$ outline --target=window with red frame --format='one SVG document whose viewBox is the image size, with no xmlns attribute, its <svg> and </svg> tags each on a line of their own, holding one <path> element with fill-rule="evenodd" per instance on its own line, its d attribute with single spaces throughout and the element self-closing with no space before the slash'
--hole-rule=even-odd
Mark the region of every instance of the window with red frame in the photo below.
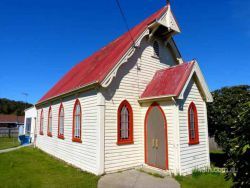
<svg viewBox="0 0 250 188">
<path fill-rule="evenodd" d="M 43 109 L 41 110 L 40 119 L 40 135 L 43 135 L 43 128 L 44 120 Z"/>
<path fill-rule="evenodd" d="M 77 99 L 74 106 L 73 117 L 73 136 L 72 141 L 77 142 L 82 142 L 81 139 L 81 122 L 82 124 L 81 119 L 81 106 L 79 100 Z"/>
<path fill-rule="evenodd" d="M 117 143 L 118 145 L 123 144 L 132 144 L 133 142 L 133 113 L 132 108 L 128 101 L 126 100 L 124 100 L 120 105 L 118 109 L 118 115 L 117 120 L 118 118 L 118 122 L 117 129 L 118 127 L 117 134 Z"/>
<path fill-rule="evenodd" d="M 48 120 L 47 135 L 51 137 L 52 137 L 52 110 L 50 106 L 48 114 Z"/>
<path fill-rule="evenodd" d="M 188 114 L 188 120 L 189 136 L 189 144 L 199 144 L 199 135 L 198 124 L 198 120 L 197 109 L 194 103 L 193 102 L 189 105 Z"/>
<path fill-rule="evenodd" d="M 58 125 L 58 138 L 64 139 L 64 109 L 63 104 L 61 104 L 59 110 Z"/>
</svg>

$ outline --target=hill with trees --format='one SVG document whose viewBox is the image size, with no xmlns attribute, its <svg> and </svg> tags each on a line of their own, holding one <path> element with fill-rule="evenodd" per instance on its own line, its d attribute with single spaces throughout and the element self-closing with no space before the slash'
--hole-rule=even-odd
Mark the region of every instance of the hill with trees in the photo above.
<svg viewBox="0 0 250 188">
<path fill-rule="evenodd" d="M 19 116 L 24 115 L 24 111 L 25 109 L 30 107 L 33 106 L 32 104 L 21 101 L 17 101 L 11 100 L 4 98 L 0 98 L 0 114 L 14 114 Z"/>
</svg>

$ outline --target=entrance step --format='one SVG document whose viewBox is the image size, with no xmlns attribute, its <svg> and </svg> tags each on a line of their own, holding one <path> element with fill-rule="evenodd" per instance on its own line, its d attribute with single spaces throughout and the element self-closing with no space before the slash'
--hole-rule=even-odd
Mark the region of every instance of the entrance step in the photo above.
<svg viewBox="0 0 250 188">
<path fill-rule="evenodd" d="M 160 169 L 146 165 L 143 166 L 143 167 L 136 169 L 138 170 L 142 172 L 143 172 L 147 173 L 156 177 L 160 177 L 163 178 L 169 176 L 171 176 L 171 173 L 168 171 Z"/>
</svg>

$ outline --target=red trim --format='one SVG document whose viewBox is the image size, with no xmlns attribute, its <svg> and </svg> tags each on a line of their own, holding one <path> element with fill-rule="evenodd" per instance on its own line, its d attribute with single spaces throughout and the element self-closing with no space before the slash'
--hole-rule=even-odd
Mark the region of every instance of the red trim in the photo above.
<svg viewBox="0 0 250 188">
<path fill-rule="evenodd" d="M 64 117 L 64 108 L 62 103 L 61 103 L 59 108 L 58 117 L 58 138 L 63 139 L 64 139 L 64 131 L 63 134 L 60 134 L 60 124 L 61 110 L 63 107 L 63 119 Z M 63 125 L 63 131 L 64 129 L 64 123 Z"/>
<path fill-rule="evenodd" d="M 82 140 L 78 138 L 72 138 L 72 141 L 75 142 L 82 143 Z"/>
<path fill-rule="evenodd" d="M 197 109 L 194 103 L 195 102 L 191 102 L 188 109 L 188 129 L 189 141 L 189 145 L 192 145 L 199 144 L 199 133 L 198 122 L 198 118 Z M 190 113 L 189 113 L 191 109 L 193 109 L 194 115 L 194 120 L 195 120 L 194 124 L 195 128 L 194 126 L 195 132 L 195 138 L 193 139 L 192 140 L 190 134 L 191 136 L 190 128 L 191 130 L 190 119 Z"/>
<path fill-rule="evenodd" d="M 52 137 L 52 133 L 50 131 L 49 133 L 48 131 L 47 136 Z"/>
<path fill-rule="evenodd" d="M 117 145 L 131 144 L 135 143 L 133 141 L 133 111 L 131 106 L 127 100 L 123 100 L 125 101 L 122 101 L 118 109 L 117 116 Z M 122 139 L 121 136 L 120 132 L 121 128 L 121 111 L 124 106 L 126 106 L 128 110 L 129 116 L 129 128 L 128 132 L 129 136 L 127 139 Z"/>
<path fill-rule="evenodd" d="M 149 165 L 157 168 L 160 168 L 152 164 L 148 163 L 147 158 L 147 121 L 149 113 L 152 109 L 152 108 L 156 106 L 157 107 L 158 107 L 161 112 L 164 119 L 165 138 L 166 152 L 166 168 L 162 170 L 167 170 L 169 169 L 168 162 L 168 144 L 167 140 L 168 142 L 167 131 L 167 120 L 165 114 L 163 110 L 157 102 L 154 102 L 148 109 L 145 117 L 144 124 L 144 144 L 145 148 L 144 146 L 145 154 L 145 163 Z"/>
<path fill-rule="evenodd" d="M 48 114 L 48 118 L 47 127 L 47 136 L 52 137 L 52 132 L 50 132 L 49 127 L 49 126 L 52 126 L 52 122 L 51 120 L 51 125 L 49 123 L 50 116 L 51 110 L 51 106 L 50 106 Z M 52 119 L 52 115 L 51 113 L 51 117 Z M 52 127 L 51 128 L 52 130 Z"/>
<path fill-rule="evenodd" d="M 59 140 L 60 139 L 64 139 L 64 135 L 58 135 Z"/>
<path fill-rule="evenodd" d="M 75 142 L 82 143 L 81 137 L 82 133 L 82 116 L 81 105 L 79 99 L 76 99 L 74 106 L 73 115 L 73 123 L 72 127 L 73 125 L 72 132 L 72 141 Z M 75 123 L 75 115 L 76 107 L 79 103 L 80 107 L 80 138 L 75 138 L 74 135 L 75 125 L 74 127 Z"/>
<path fill-rule="evenodd" d="M 42 108 L 40 115 L 40 132 L 39 130 L 40 135 L 43 135 L 43 131 L 44 121 L 43 113 L 43 109 Z M 41 125 L 43 121 L 43 126 L 41 126 Z"/>
</svg>

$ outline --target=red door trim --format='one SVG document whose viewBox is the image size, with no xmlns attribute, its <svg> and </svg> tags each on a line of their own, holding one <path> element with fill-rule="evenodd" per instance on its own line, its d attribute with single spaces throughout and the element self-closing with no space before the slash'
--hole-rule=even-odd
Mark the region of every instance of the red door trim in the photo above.
<svg viewBox="0 0 250 188">
<path fill-rule="evenodd" d="M 149 165 L 154 167 L 159 168 L 152 164 L 148 163 L 147 158 L 147 121 L 150 110 L 151 111 L 153 107 L 158 107 L 161 112 L 164 119 L 165 138 L 166 152 L 166 168 L 162 170 L 167 170 L 169 169 L 168 162 L 168 144 L 167 139 L 168 141 L 167 136 L 167 120 L 165 114 L 163 110 L 157 102 L 153 102 L 155 103 L 152 103 L 150 107 L 148 109 L 146 113 L 145 119 L 144 122 L 144 141 L 145 163 Z"/>
</svg>

